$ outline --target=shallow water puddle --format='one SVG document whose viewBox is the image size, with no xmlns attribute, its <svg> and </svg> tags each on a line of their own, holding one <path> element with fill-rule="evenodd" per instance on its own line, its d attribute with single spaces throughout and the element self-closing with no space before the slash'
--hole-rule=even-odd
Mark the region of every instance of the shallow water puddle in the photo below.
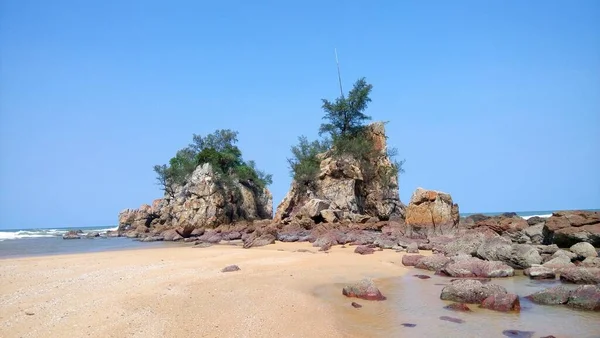
<svg viewBox="0 0 600 338">
<path fill-rule="evenodd" d="M 544 337 L 550 335 L 557 337 L 577 337 L 600 338 L 600 313 L 575 310 L 564 306 L 544 306 L 535 304 L 522 297 L 555 285 L 560 282 L 534 281 L 522 276 L 503 279 L 494 279 L 490 282 L 504 286 L 507 290 L 520 296 L 521 313 L 503 313 L 479 308 L 476 304 L 468 305 L 472 312 L 457 312 L 443 308 L 452 302 L 441 301 L 439 297 L 444 284 L 450 284 L 450 279 L 419 270 L 413 270 L 404 276 L 387 279 L 376 279 L 375 281 L 381 291 L 388 299 L 384 301 L 369 301 L 343 296 L 341 290 L 345 284 L 338 283 L 321 286 L 315 289 L 315 295 L 333 305 L 340 321 L 340 326 L 349 336 L 370 337 L 505 337 L 519 333 L 534 337 Z M 414 274 L 428 274 L 430 279 L 420 279 Z M 352 301 L 361 304 L 361 309 L 351 306 Z"/>
</svg>

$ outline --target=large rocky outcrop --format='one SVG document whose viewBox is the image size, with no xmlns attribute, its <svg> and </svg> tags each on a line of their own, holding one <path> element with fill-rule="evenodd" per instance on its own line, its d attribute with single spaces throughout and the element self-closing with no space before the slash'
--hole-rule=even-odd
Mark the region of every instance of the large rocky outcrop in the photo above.
<svg viewBox="0 0 600 338">
<path fill-rule="evenodd" d="M 395 175 L 373 175 L 373 172 L 382 174 L 392 168 L 392 163 L 386 153 L 386 136 L 383 122 L 372 123 L 367 128 L 367 135 L 372 138 L 375 149 L 379 155 L 374 158 L 367 168 L 351 156 L 333 157 L 330 152 L 321 154 L 320 173 L 313 187 L 301 187 L 298 182 L 293 181 L 287 194 L 276 210 L 274 221 L 278 223 L 289 223 L 295 218 L 309 218 L 317 223 L 322 222 L 331 223 L 346 220 L 356 223 L 367 222 L 371 217 L 380 220 L 388 220 L 394 217 L 402 217 L 404 205 L 400 202 L 397 178 Z"/>
<path fill-rule="evenodd" d="M 547 219 L 544 228 L 544 240 L 545 244 L 555 243 L 560 247 L 569 247 L 579 242 L 587 242 L 591 244 L 595 247 L 600 247 L 600 212 L 582 211 L 562 211 L 553 213 L 551 217 Z"/>
<path fill-rule="evenodd" d="M 457 230 L 460 219 L 458 205 L 454 203 L 450 194 L 438 191 L 426 190 L 422 188 L 418 188 L 413 194 L 406 210 L 406 214 L 407 236 L 416 238 L 420 237 L 424 238 L 434 236 L 454 234 Z"/>
<path fill-rule="evenodd" d="M 220 183 L 210 164 L 204 164 L 197 167 L 185 185 L 176 187 L 174 195 L 154 201 L 153 206 L 143 205 L 137 210 L 126 209 L 119 214 L 119 231 L 134 231 L 138 233 L 148 232 L 150 228 L 163 230 L 171 228 L 178 229 L 185 238 L 196 228 L 210 228 L 220 225 L 245 220 L 250 221 L 264 219 L 270 219 L 272 215 L 272 196 L 267 189 L 260 189 L 248 183 L 242 184 L 236 181 L 233 186 L 227 186 Z"/>
</svg>

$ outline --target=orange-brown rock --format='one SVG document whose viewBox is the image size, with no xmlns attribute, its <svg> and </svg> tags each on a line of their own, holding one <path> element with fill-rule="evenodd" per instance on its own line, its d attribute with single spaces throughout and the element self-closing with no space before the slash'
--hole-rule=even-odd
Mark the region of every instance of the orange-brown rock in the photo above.
<svg viewBox="0 0 600 338">
<path fill-rule="evenodd" d="M 410 237 L 425 237 L 452 234 L 456 232 L 459 221 L 459 210 L 457 204 L 453 203 L 452 198 L 449 194 L 437 191 L 426 190 L 422 188 L 418 188 L 413 194 L 405 214 L 406 218 L 405 220 L 407 227 L 407 235 Z"/>
</svg>

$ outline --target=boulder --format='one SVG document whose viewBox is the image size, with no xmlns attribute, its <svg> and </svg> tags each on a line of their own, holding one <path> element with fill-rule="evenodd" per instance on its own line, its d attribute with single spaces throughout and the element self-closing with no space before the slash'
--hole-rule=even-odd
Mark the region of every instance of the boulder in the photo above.
<svg viewBox="0 0 600 338">
<path fill-rule="evenodd" d="M 600 268 L 600 257 L 589 257 L 582 261 L 581 266 L 586 267 L 591 267 Z"/>
<path fill-rule="evenodd" d="M 337 214 L 339 211 L 327 209 L 326 210 L 322 210 L 320 213 L 321 217 L 325 223 L 334 223 L 338 221 L 339 220 L 337 216 Z"/>
<path fill-rule="evenodd" d="M 490 278 L 509 277 L 514 275 L 514 271 L 513 268 L 499 261 L 486 261 L 472 257 L 468 257 L 451 261 L 440 268 L 438 273 L 453 277 L 481 277 Z"/>
<path fill-rule="evenodd" d="M 79 239 L 82 237 L 80 236 L 83 232 L 80 230 L 71 230 L 63 234 L 62 238 L 65 239 Z"/>
<path fill-rule="evenodd" d="M 504 262 L 514 268 L 523 269 L 530 267 L 535 264 L 541 264 L 542 259 L 536 247 L 525 244 L 514 244 L 509 240 L 503 237 L 493 237 L 485 240 L 477 250 L 477 255 L 482 258 L 488 260 Z"/>
<path fill-rule="evenodd" d="M 345 286 L 342 291 L 342 294 L 348 297 L 353 297 L 368 300 L 374 300 L 378 301 L 387 299 L 379 290 L 371 279 L 364 279 L 359 282 L 355 284 Z"/>
<path fill-rule="evenodd" d="M 267 233 L 260 235 L 256 235 L 254 234 L 246 239 L 243 246 L 245 248 L 247 248 L 258 247 L 276 243 L 275 242 L 276 238 L 273 234 Z"/>
<path fill-rule="evenodd" d="M 499 285 L 489 283 L 487 284 L 483 284 L 479 281 L 475 280 L 466 279 L 464 280 L 459 280 L 452 282 L 452 284 L 445 286 L 442 290 L 440 297 L 443 300 L 447 300 L 455 302 L 474 304 L 479 304 L 484 300 L 493 295 L 502 295 L 508 293 L 506 289 Z"/>
<path fill-rule="evenodd" d="M 412 242 L 411 245 L 410 243 L 406 249 L 407 253 L 416 254 L 420 253 L 419 252 L 418 245 L 416 242 Z"/>
<path fill-rule="evenodd" d="M 487 219 L 477 222 L 476 225 L 478 227 L 485 227 L 490 229 L 500 235 L 511 235 L 515 237 L 517 233 L 519 233 L 529 227 L 529 225 L 527 221 L 513 213 L 505 213 L 505 214 L 498 216 L 491 217 Z"/>
<path fill-rule="evenodd" d="M 573 268 L 569 268 L 561 269 L 560 274 L 560 280 L 564 282 L 578 284 L 600 284 L 600 268 L 575 267 Z"/>
<path fill-rule="evenodd" d="M 100 237 L 100 236 L 99 232 L 95 231 L 93 231 L 88 233 L 87 233 L 85 237 L 87 238 L 91 238 Z"/>
<path fill-rule="evenodd" d="M 465 232 L 455 239 L 446 244 L 442 246 L 441 251 L 447 255 L 451 256 L 463 253 L 470 255 L 476 255 L 480 246 L 483 244 L 485 240 L 490 238 L 499 237 L 496 233 L 486 228 L 480 228 L 475 230 L 469 230 Z"/>
<path fill-rule="evenodd" d="M 576 255 L 578 259 L 582 259 L 582 260 L 589 257 L 595 257 L 599 256 L 595 248 L 590 243 L 586 242 L 581 242 L 571 246 L 569 250 Z"/>
<path fill-rule="evenodd" d="M 524 270 L 524 275 L 528 276 L 532 279 L 555 279 L 556 275 L 553 269 L 542 266 L 533 266 L 535 267 L 531 267 Z"/>
<path fill-rule="evenodd" d="M 161 235 L 164 241 L 178 241 L 184 238 L 174 229 L 171 229 L 164 231 Z"/>
<path fill-rule="evenodd" d="M 459 209 L 457 204 L 453 203 L 452 197 L 448 194 L 443 192 L 428 190 L 421 188 L 417 188 L 413 194 L 409 204 L 406 209 L 406 216 L 407 234 L 409 237 L 422 238 L 456 233 L 459 222 Z"/>
<path fill-rule="evenodd" d="M 554 287 L 539 291 L 533 294 L 529 295 L 525 297 L 533 302 L 538 304 L 549 305 L 553 305 L 566 304 L 572 291 L 573 290 L 562 285 L 559 285 Z"/>
<path fill-rule="evenodd" d="M 559 247 L 569 247 L 579 242 L 587 242 L 596 247 L 600 247 L 600 212 L 594 211 L 579 211 L 562 211 L 553 213 L 551 217 L 546 220 L 544 231 L 544 244 L 556 243 Z"/>
<path fill-rule="evenodd" d="M 571 261 L 571 260 L 568 256 L 562 255 L 560 255 L 553 258 L 542 264 L 542 266 L 548 268 L 552 269 L 565 268 L 573 267 L 575 266 Z"/>
<path fill-rule="evenodd" d="M 417 261 L 416 268 L 428 270 L 432 271 L 436 271 L 440 269 L 445 265 L 451 261 L 451 259 L 442 255 L 435 255 L 427 256 Z"/>
<path fill-rule="evenodd" d="M 360 254 L 360 255 L 373 254 L 375 250 L 372 248 L 364 245 L 360 245 L 355 248 L 354 252 Z"/>
<path fill-rule="evenodd" d="M 505 312 L 509 312 L 513 311 L 518 312 L 520 311 L 520 303 L 519 298 L 516 294 L 507 293 L 505 294 L 499 294 L 491 295 L 483 300 L 480 307 L 496 311 Z"/>
<path fill-rule="evenodd" d="M 419 260 L 425 257 L 426 256 L 420 255 L 404 255 L 402 258 L 402 264 L 405 266 L 415 266 Z"/>
<path fill-rule="evenodd" d="M 567 306 L 583 310 L 596 311 L 600 311 L 600 285 L 584 285 L 577 288 L 570 293 L 567 303 Z"/>
<path fill-rule="evenodd" d="M 321 211 L 328 209 L 331 204 L 327 201 L 320 199 L 313 198 L 308 201 L 301 209 L 299 215 L 314 219 L 321 217 Z"/>
</svg>

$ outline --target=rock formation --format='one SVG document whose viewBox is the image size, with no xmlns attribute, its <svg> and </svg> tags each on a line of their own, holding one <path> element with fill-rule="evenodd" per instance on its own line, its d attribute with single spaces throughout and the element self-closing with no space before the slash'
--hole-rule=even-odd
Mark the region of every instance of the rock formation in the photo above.
<svg viewBox="0 0 600 338">
<path fill-rule="evenodd" d="M 388 220 L 395 217 L 399 218 L 403 216 L 404 205 L 400 202 L 397 177 L 393 175 L 384 179 L 379 175 L 372 179 L 367 179 L 366 168 L 361 166 L 360 162 L 350 156 L 332 157 L 331 152 L 321 153 L 320 173 L 314 187 L 303 189 L 298 182 L 293 181 L 290 190 L 277 208 L 274 221 L 278 223 L 289 223 L 295 218 L 310 218 L 316 223 L 325 222 L 330 223 L 346 220 L 356 223 L 362 223 L 372 218 L 379 220 Z M 384 173 L 392 168 L 392 163 L 387 154 L 385 129 L 383 123 L 379 122 L 367 126 L 368 134 L 372 139 L 376 150 L 379 154 L 370 164 L 377 173 Z"/>
<path fill-rule="evenodd" d="M 587 242 L 596 247 L 600 247 L 600 212 L 580 211 L 562 211 L 553 213 L 551 217 L 547 219 L 544 228 L 544 240 L 545 244 L 555 243 L 561 247 L 569 247 L 579 242 Z"/>
<path fill-rule="evenodd" d="M 166 195 L 163 199 L 155 200 L 152 206 L 143 205 L 137 210 L 127 209 L 119 213 L 119 230 L 138 233 L 143 233 L 155 230 L 177 229 L 183 237 L 189 236 L 195 228 L 212 228 L 219 225 L 245 220 L 250 221 L 272 218 L 272 196 L 266 188 L 262 190 L 250 184 L 243 184 L 236 182 L 231 186 L 220 184 L 210 164 L 204 164 L 198 166 L 187 181 L 185 185 L 176 187 L 173 196 Z"/>
<path fill-rule="evenodd" d="M 413 194 L 406 210 L 406 215 L 407 235 L 414 238 L 453 234 L 456 232 L 459 222 L 459 212 L 458 205 L 454 203 L 451 196 L 446 193 L 418 188 Z"/>
</svg>

